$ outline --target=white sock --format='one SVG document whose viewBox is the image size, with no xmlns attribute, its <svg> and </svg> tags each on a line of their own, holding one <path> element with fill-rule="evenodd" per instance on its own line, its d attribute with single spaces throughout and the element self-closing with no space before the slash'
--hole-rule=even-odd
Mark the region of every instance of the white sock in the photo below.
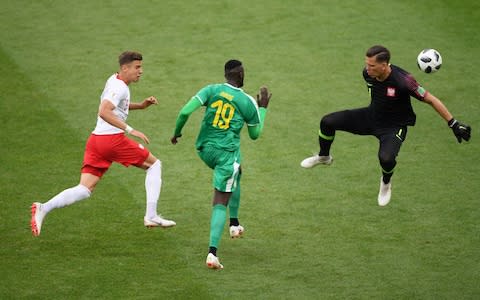
<svg viewBox="0 0 480 300">
<path fill-rule="evenodd" d="M 162 183 L 161 174 L 161 163 L 158 159 L 146 172 L 145 186 L 146 190 L 146 217 L 151 219 L 157 215 L 157 206 L 158 200 L 160 196 L 160 192 Z"/>
<path fill-rule="evenodd" d="M 47 202 L 42 205 L 42 210 L 47 213 L 54 209 L 64 207 L 72 204 L 76 202 L 90 197 L 91 193 L 89 189 L 80 184 L 76 186 L 65 190 L 58 194 Z"/>
</svg>

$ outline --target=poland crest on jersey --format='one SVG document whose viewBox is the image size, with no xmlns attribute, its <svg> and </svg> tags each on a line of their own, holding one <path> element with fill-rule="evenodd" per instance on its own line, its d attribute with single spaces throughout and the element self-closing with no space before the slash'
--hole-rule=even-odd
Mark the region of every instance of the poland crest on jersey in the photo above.
<svg viewBox="0 0 480 300">
<path fill-rule="evenodd" d="M 394 87 L 387 87 L 387 96 L 390 97 L 395 97 L 395 95 L 396 91 Z"/>
</svg>

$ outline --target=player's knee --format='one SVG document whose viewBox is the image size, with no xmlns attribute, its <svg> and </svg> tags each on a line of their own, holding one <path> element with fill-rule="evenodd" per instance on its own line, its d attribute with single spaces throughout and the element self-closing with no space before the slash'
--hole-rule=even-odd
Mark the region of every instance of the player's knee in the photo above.
<svg viewBox="0 0 480 300">
<path fill-rule="evenodd" d="M 333 120 L 332 119 L 331 114 L 329 114 L 324 116 L 323 116 L 320 122 L 320 126 L 321 128 L 324 127 L 330 127 L 332 123 Z"/>
<path fill-rule="evenodd" d="M 323 117 L 322 118 L 320 122 L 320 128 L 323 134 L 332 135 L 333 135 L 335 126 L 335 118 L 333 114 L 328 114 Z"/>
<path fill-rule="evenodd" d="M 147 170 L 147 171 L 156 169 L 160 169 L 161 171 L 162 164 L 160 160 L 156 159 L 154 162 L 150 163 L 146 162 L 143 164 L 143 168 Z"/>
<path fill-rule="evenodd" d="M 90 197 L 95 187 L 95 185 L 88 186 L 88 187 L 82 184 L 78 184 L 75 188 L 78 192 L 82 199 L 85 199 Z"/>
<path fill-rule="evenodd" d="M 395 156 L 389 153 L 385 152 L 380 152 L 378 157 L 381 165 L 384 170 L 390 170 L 394 168 L 396 164 L 396 161 Z"/>
</svg>

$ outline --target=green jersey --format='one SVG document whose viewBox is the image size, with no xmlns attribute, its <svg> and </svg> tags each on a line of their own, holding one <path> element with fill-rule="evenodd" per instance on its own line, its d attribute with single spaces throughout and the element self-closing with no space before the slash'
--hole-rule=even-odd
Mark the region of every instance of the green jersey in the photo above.
<svg viewBox="0 0 480 300">
<path fill-rule="evenodd" d="M 212 146 L 229 151 L 234 151 L 240 148 L 240 132 L 245 122 L 249 126 L 255 126 L 260 124 L 260 116 L 257 102 L 240 88 L 235 87 L 227 83 L 215 84 L 209 85 L 203 88 L 193 97 L 199 100 L 202 105 L 206 107 L 205 113 L 196 143 L 196 148 L 201 149 L 206 146 Z"/>
</svg>

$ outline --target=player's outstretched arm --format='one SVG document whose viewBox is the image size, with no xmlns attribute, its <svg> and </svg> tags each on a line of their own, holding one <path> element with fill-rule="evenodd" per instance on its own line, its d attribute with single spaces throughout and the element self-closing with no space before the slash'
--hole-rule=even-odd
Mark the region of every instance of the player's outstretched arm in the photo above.
<svg viewBox="0 0 480 300">
<path fill-rule="evenodd" d="M 178 138 L 182 136 L 181 132 L 189 117 L 194 111 L 201 107 L 201 103 L 198 99 L 194 98 L 192 98 L 179 112 L 176 122 L 176 124 L 173 137 L 171 139 L 171 143 L 173 144 L 177 144 L 178 142 Z"/>
<path fill-rule="evenodd" d="M 442 101 L 441 101 L 431 93 L 427 93 L 424 98 L 423 101 L 431 105 L 444 120 L 448 122 L 449 120 L 453 118 L 451 113 L 450 113 L 445 105 L 444 105 Z"/>
<path fill-rule="evenodd" d="M 455 119 L 443 103 L 443 102 L 433 95 L 429 93 L 425 96 L 424 101 L 432 106 L 437 112 L 440 116 L 448 122 L 448 125 L 452 130 L 459 143 L 463 141 L 461 140 L 469 141 L 471 134 L 471 127 L 468 125 L 462 123 Z"/>
</svg>

